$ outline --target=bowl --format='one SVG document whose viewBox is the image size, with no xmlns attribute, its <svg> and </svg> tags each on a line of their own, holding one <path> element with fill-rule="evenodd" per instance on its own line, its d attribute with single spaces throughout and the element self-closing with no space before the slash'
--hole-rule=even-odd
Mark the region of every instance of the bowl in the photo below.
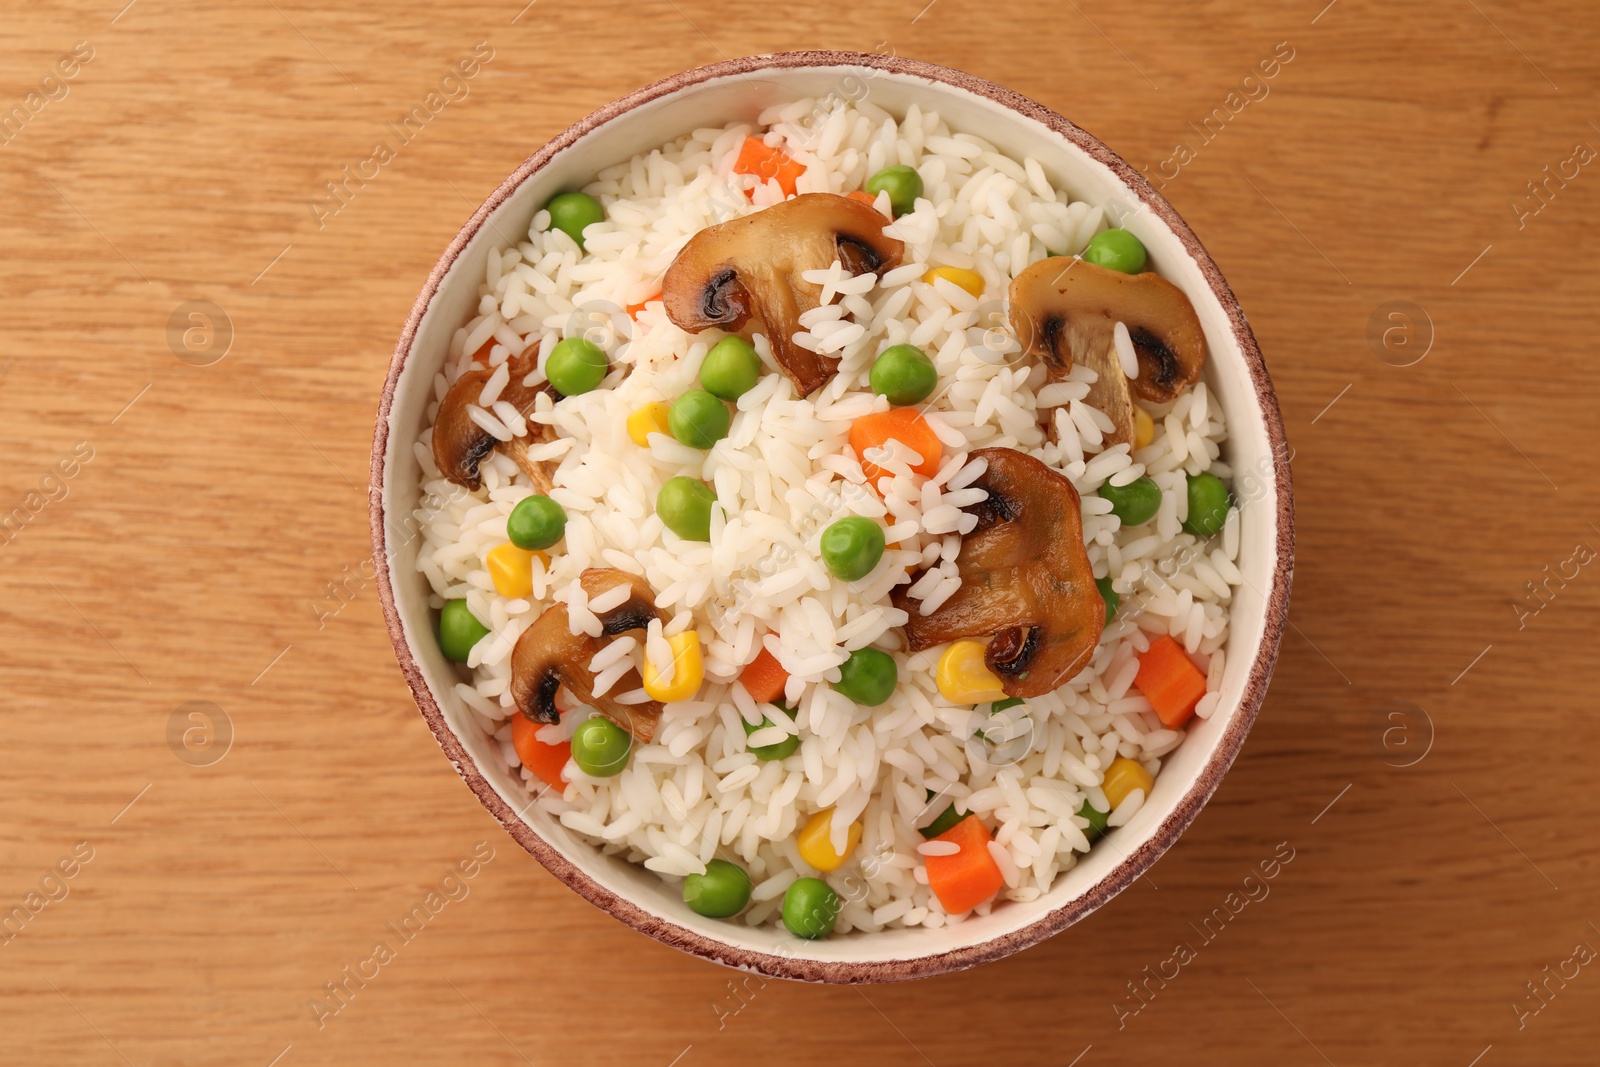
<svg viewBox="0 0 1600 1067">
<path fill-rule="evenodd" d="M 462 778 L 512 837 L 569 887 L 619 920 L 665 943 L 706 959 L 771 976 L 826 982 L 881 982 L 928 976 L 999 959 L 1061 931 L 1106 903 L 1148 869 L 1194 819 L 1238 753 L 1263 699 L 1285 625 L 1292 572 L 1292 494 L 1285 432 L 1268 374 L 1243 312 L 1212 259 L 1188 226 L 1137 171 L 1094 137 L 1024 96 L 959 71 L 891 56 L 813 50 L 741 58 L 678 74 L 626 96 L 574 124 L 522 163 L 476 211 L 433 268 L 404 326 L 381 393 L 372 458 L 370 522 L 382 605 L 400 667 L 430 728 Z M 1154 269 L 1185 291 L 1197 311 L 1211 352 L 1206 379 L 1230 426 L 1224 457 L 1233 467 L 1241 514 L 1240 568 L 1245 578 L 1231 605 L 1229 653 L 1218 706 L 1209 719 L 1193 719 L 1185 742 L 1167 757 L 1151 795 L 1136 815 L 1032 902 L 1008 902 L 990 914 L 938 929 L 912 928 L 803 941 L 782 930 L 700 917 L 684 906 L 676 889 L 642 867 L 603 854 L 528 802 L 522 783 L 452 689 L 458 672 L 436 646 L 425 578 L 414 569 L 416 541 L 399 535 L 419 499 L 419 471 L 412 451 L 454 330 L 471 314 L 492 245 L 506 233 L 525 232 L 535 212 L 557 191 L 580 187 L 601 169 L 700 127 L 752 120 L 767 106 L 790 99 L 865 92 L 875 104 L 898 114 L 913 102 L 941 113 L 955 128 L 977 132 L 1008 154 L 1033 156 L 1077 197 L 1100 203 L 1144 242 Z"/>
</svg>

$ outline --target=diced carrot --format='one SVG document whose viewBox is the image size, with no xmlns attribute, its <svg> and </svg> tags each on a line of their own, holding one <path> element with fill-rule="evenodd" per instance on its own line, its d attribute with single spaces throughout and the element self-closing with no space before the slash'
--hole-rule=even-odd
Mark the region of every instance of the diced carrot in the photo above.
<svg viewBox="0 0 1600 1067">
<path fill-rule="evenodd" d="M 522 762 L 535 776 L 558 790 L 563 789 L 566 783 L 562 776 L 562 771 L 571 754 L 571 741 L 564 741 L 554 745 L 544 743 L 535 735 L 544 725 L 533 722 L 518 711 L 513 715 L 512 728 L 513 746 Z"/>
<path fill-rule="evenodd" d="M 473 362 L 481 363 L 487 365 L 490 358 L 492 347 L 499 342 L 495 337 L 491 336 L 474 354 L 472 358 Z"/>
<path fill-rule="evenodd" d="M 740 676 L 740 680 L 751 697 L 759 703 L 774 703 L 783 696 L 789 675 L 782 667 L 776 658 L 764 646 L 758 655 L 745 667 Z"/>
<path fill-rule="evenodd" d="M 947 913 L 955 914 L 967 911 L 989 899 L 1004 886 L 1004 876 L 989 849 L 991 834 L 979 816 L 975 814 L 966 817 L 949 830 L 932 839 L 959 845 L 960 851 L 949 855 L 928 855 L 924 857 L 929 886 L 937 897 Z"/>
<path fill-rule="evenodd" d="M 793 159 L 779 149 L 768 146 L 759 138 L 747 136 L 733 169 L 734 173 L 754 175 L 764 182 L 775 178 L 786 196 L 795 196 L 797 179 L 807 168 Z"/>
<path fill-rule="evenodd" d="M 1197 704 L 1207 691 L 1206 678 L 1171 636 L 1163 635 L 1151 641 L 1149 649 L 1139 657 L 1139 669 L 1133 683 L 1149 701 L 1164 725 L 1171 730 L 1182 726 L 1192 715 Z"/>
<path fill-rule="evenodd" d="M 845 194 L 847 198 L 854 199 L 874 207 L 876 206 L 876 197 L 861 190 L 856 190 Z"/>
<path fill-rule="evenodd" d="M 641 303 L 630 305 L 626 309 L 629 316 L 636 320 L 639 313 L 651 302 L 663 299 L 663 293 L 659 291 Z"/>
<path fill-rule="evenodd" d="M 861 464 L 868 481 L 876 487 L 881 478 L 890 472 L 864 459 L 868 449 L 884 447 L 889 440 L 897 440 L 918 454 L 921 460 L 911 466 L 913 471 L 926 477 L 937 473 L 943 454 L 943 444 L 916 408 L 902 407 L 859 417 L 852 425 L 848 440 Z"/>
</svg>

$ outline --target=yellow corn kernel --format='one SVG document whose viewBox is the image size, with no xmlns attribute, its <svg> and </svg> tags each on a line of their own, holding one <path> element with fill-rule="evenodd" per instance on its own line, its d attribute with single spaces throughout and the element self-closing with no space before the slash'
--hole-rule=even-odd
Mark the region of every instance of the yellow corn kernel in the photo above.
<svg viewBox="0 0 1600 1067">
<path fill-rule="evenodd" d="M 840 868 L 847 856 L 858 844 L 862 833 L 862 824 L 858 821 L 852 822 L 848 828 L 846 846 L 842 853 L 835 852 L 831 840 L 831 826 L 834 809 L 830 807 L 813 815 L 799 832 L 796 841 L 798 852 L 805 861 L 819 871 L 830 872 Z"/>
<path fill-rule="evenodd" d="M 509 542 L 505 542 L 490 550 L 486 558 L 487 569 L 496 590 L 501 596 L 511 599 L 529 596 L 532 592 L 531 566 L 534 556 L 542 556 L 547 568 L 549 558 L 542 553 L 522 549 Z"/>
<path fill-rule="evenodd" d="M 649 433 L 669 433 L 668 425 L 669 405 L 659 401 L 646 404 L 629 415 L 626 421 L 626 429 L 633 442 L 641 447 L 649 447 L 648 437 Z"/>
<path fill-rule="evenodd" d="M 1005 699 L 1002 682 L 985 664 L 986 643 L 975 640 L 960 640 L 952 643 L 942 655 L 936 667 L 936 683 L 941 694 L 953 704 L 979 704 Z"/>
<path fill-rule="evenodd" d="M 1153 785 L 1153 777 L 1141 764 L 1130 759 L 1118 757 L 1106 768 L 1101 786 L 1113 811 L 1117 809 L 1132 791 L 1138 789 L 1143 790 L 1147 800 Z"/>
<path fill-rule="evenodd" d="M 1135 431 L 1134 450 L 1136 451 L 1149 445 L 1154 435 L 1154 425 L 1152 417 L 1142 408 L 1135 407 L 1134 426 Z"/>
<path fill-rule="evenodd" d="M 975 297 L 981 297 L 986 287 L 982 276 L 976 272 L 968 269 L 947 266 L 934 268 L 925 273 L 922 280 L 931 285 L 937 279 L 942 278 L 960 287 Z"/>
<path fill-rule="evenodd" d="M 646 657 L 642 673 L 644 689 L 651 698 L 664 703 L 686 700 L 694 696 L 703 682 L 704 672 L 701 644 L 697 632 L 691 629 L 666 638 L 673 653 L 673 674 L 670 681 L 663 681 L 662 677 Z"/>
</svg>

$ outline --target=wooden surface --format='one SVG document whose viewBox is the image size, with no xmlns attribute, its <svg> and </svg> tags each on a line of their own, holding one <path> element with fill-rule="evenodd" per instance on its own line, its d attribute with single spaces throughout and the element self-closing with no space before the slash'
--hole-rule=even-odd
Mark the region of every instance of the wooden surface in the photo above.
<svg viewBox="0 0 1600 1067">
<path fill-rule="evenodd" d="M 0 1062 L 24 1064 L 681 1063 L 1356 1064 L 1592 1064 L 1600 1031 L 1600 966 L 1576 961 L 1600 948 L 1595 729 L 1600 570 L 1580 564 L 1600 543 L 1594 458 L 1596 230 L 1600 177 L 1572 163 L 1536 215 L 1524 184 L 1596 145 L 1596 27 L 1587 4 L 1511 0 L 1157 5 L 1025 2 L 557 3 L 412 3 L 30 4 L 9 0 L 0 65 L 0 113 L 20 104 L 80 40 L 94 53 L 0 150 L 0 508 L 25 517 L 1 538 L 0 909 L 43 905 L 0 943 Z M 1186 142 L 1164 185 L 1241 296 L 1270 362 L 1294 448 L 1299 547 L 1291 629 L 1258 726 L 1214 801 L 1148 880 L 1054 940 L 992 967 L 897 987 L 815 988 L 771 981 L 733 998 L 730 973 L 637 936 L 561 886 L 501 833 L 440 756 L 397 673 L 370 580 L 365 484 L 376 395 L 398 330 L 429 267 L 471 210 L 522 158 L 578 116 L 652 79 L 723 56 L 816 46 L 895 51 L 991 77 L 1059 110 L 1153 173 Z M 308 206 L 482 40 L 495 52 L 469 86 L 334 213 Z M 492 859 L 444 886 L 455 896 L 334 1014 L 309 1008 L 445 878 L 481 841 Z M 175 359 L 167 324 L 212 301 L 232 328 L 189 338 L 210 366 Z M 1292 848 L 1293 859 L 1210 939 L 1199 929 L 1261 863 Z M 1411 348 L 1386 349 L 1369 341 L 1369 321 L 1392 301 L 1410 301 Z M 1195 954 L 1142 1004 L 1129 993 L 1183 943 Z M 1282 42 L 1294 55 L 1262 88 L 1243 79 Z M 1209 141 L 1194 129 L 1235 90 L 1237 111 Z M 1537 614 L 1512 605 L 1561 569 Z"/>
</svg>

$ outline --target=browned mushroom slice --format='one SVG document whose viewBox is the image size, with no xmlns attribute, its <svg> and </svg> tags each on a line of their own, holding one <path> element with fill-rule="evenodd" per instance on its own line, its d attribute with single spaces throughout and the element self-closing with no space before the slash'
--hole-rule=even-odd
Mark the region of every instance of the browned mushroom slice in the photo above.
<svg viewBox="0 0 1600 1067">
<path fill-rule="evenodd" d="M 643 579 L 617 569 L 592 567 L 581 574 L 580 583 L 591 600 L 625 582 L 632 589 L 629 597 L 622 605 L 597 615 L 603 628 L 601 638 L 571 634 L 567 606 L 559 603 L 547 608 L 519 639 L 513 651 L 511 691 L 516 708 L 534 722 L 550 724 L 559 721 L 554 698 L 562 685 L 584 704 L 595 708 L 643 742 L 649 742 L 662 711 L 662 704 L 653 700 L 638 704 L 620 704 L 609 695 L 595 696 L 593 692 L 594 675 L 587 669 L 593 655 L 613 637 L 631 630 L 647 628 L 651 620 L 665 617 L 654 605 L 654 593 Z M 622 678 L 611 691 L 625 692 L 643 685 L 636 671 Z"/>
<path fill-rule="evenodd" d="M 836 259 L 852 274 L 881 273 L 900 264 L 904 243 L 882 234 L 888 220 L 871 206 L 841 195 L 816 193 L 800 195 L 752 214 L 701 230 L 684 246 L 663 277 L 663 299 L 669 320 L 692 334 L 712 327 L 745 332 L 748 324 L 760 324 L 776 359 L 803 397 L 822 385 L 837 371 L 838 357 L 811 352 L 793 343 L 800 315 L 819 306 L 822 286 L 803 280 L 803 271 L 828 268 Z"/>
<path fill-rule="evenodd" d="M 1083 542 L 1079 496 L 1070 480 L 1029 455 L 1003 447 L 973 451 L 971 458 L 988 460 L 986 472 L 972 484 L 989 492 L 986 500 L 965 510 L 979 517 L 977 528 L 964 537 L 956 560 L 961 588 L 927 617 L 901 587 L 894 592 L 894 603 L 911 616 L 904 628 L 912 652 L 957 639 L 990 637 L 984 661 L 999 676 L 1007 696 L 1026 698 L 1048 694 L 1075 676 L 1092 657 L 1104 628 L 1105 610 Z"/>
<path fill-rule="evenodd" d="M 1180 289 L 1151 271 L 1132 275 L 1068 257 L 1052 257 L 1032 265 L 1015 278 L 1010 287 L 1011 326 L 1027 352 L 1043 358 L 1053 380 L 1063 378 L 1075 362 L 1093 369 L 1098 374 L 1087 401 L 1110 417 L 1116 428 L 1107 443 L 1133 441 L 1133 394 L 1152 403 L 1167 403 L 1199 379 L 1206 355 L 1204 335 L 1192 305 Z M 1118 320 L 1126 325 L 1137 356 L 1139 376 L 1129 382 L 1114 351 L 1113 332 Z"/>
<path fill-rule="evenodd" d="M 529 477 L 538 492 L 547 494 L 552 486 L 548 464 L 528 458 L 526 440 L 520 437 L 502 443 L 470 418 L 467 406 L 476 404 L 485 384 L 493 374 L 491 369 L 475 368 L 461 375 L 440 401 L 432 436 L 432 450 L 435 463 L 448 481 L 474 491 L 481 487 L 479 464 L 497 446 L 506 452 Z M 499 398 L 510 403 L 525 416 L 532 411 L 538 394 L 546 392 L 557 396 L 547 383 L 532 387 L 523 385 L 523 379 L 536 366 L 539 350 L 535 347 L 512 361 L 509 380 Z M 552 429 L 545 424 L 529 423 L 530 433 L 536 441 L 548 441 L 552 436 Z"/>
</svg>

